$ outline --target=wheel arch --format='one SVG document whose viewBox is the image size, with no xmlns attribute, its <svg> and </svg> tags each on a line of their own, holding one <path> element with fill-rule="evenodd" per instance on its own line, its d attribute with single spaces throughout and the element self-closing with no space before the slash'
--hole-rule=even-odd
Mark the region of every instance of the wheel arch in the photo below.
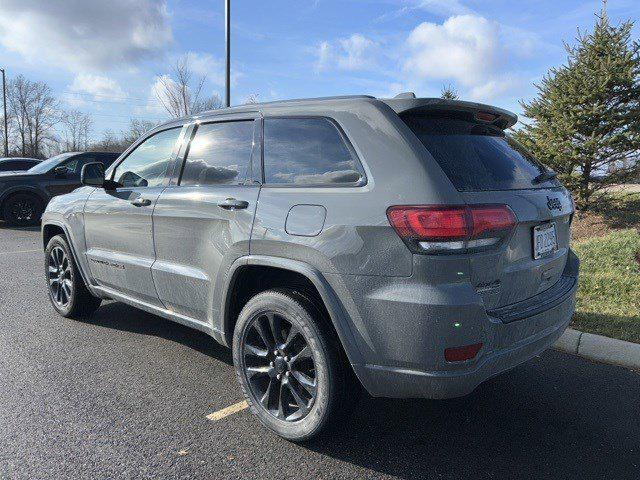
<svg viewBox="0 0 640 480">
<path fill-rule="evenodd" d="M 90 278 L 85 270 L 83 262 L 80 261 L 73 237 L 70 234 L 67 226 L 56 221 L 50 221 L 41 224 L 42 233 L 43 249 L 46 249 L 48 242 L 56 235 L 63 234 L 69 246 L 70 251 L 74 261 L 87 288 L 91 291 L 91 282 L 88 282 Z"/>
<path fill-rule="evenodd" d="M 221 325 L 222 341 L 225 345 L 230 347 L 232 343 L 233 331 L 239 312 L 248 299 L 258 293 L 272 288 L 293 287 L 310 294 L 312 301 L 317 300 L 322 303 L 315 305 L 325 312 L 333 327 L 340 343 L 351 365 L 361 363 L 362 356 L 358 348 L 348 322 L 348 314 L 331 286 L 321 272 L 304 262 L 279 257 L 259 256 L 252 255 L 235 260 L 227 275 L 228 280 L 225 284 L 225 289 L 222 296 L 222 312 Z M 278 277 L 275 281 L 259 282 L 259 286 L 256 290 L 250 286 L 243 292 L 243 282 L 248 279 L 262 280 L 259 274 L 269 272 Z M 292 285 L 284 284 L 279 280 L 288 278 L 295 281 Z M 309 292 L 309 287 L 314 290 Z"/>
</svg>

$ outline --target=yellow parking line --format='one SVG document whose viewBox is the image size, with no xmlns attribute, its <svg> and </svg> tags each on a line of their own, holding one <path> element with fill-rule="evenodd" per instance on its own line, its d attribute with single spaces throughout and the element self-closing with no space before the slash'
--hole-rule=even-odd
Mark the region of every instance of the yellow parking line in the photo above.
<svg viewBox="0 0 640 480">
<path fill-rule="evenodd" d="M 210 414 L 205 417 L 209 420 L 213 421 L 217 421 L 248 408 L 248 403 L 245 401 L 240 402 Z"/>
<path fill-rule="evenodd" d="M 36 249 L 34 250 L 28 250 L 14 251 L 4 252 L 0 252 L 0 255 L 19 254 L 24 253 L 31 253 L 42 252 L 42 250 Z"/>
</svg>

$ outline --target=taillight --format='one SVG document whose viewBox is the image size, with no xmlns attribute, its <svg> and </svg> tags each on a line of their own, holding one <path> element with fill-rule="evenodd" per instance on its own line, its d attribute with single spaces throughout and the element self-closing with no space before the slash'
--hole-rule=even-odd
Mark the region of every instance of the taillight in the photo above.
<svg viewBox="0 0 640 480">
<path fill-rule="evenodd" d="M 387 211 L 388 220 L 398 234 L 414 253 L 460 253 L 468 251 L 477 251 L 495 246 L 508 236 L 516 224 L 516 216 L 507 205 L 489 205 L 455 206 L 448 207 L 440 206 L 413 206 L 392 206 Z"/>
</svg>

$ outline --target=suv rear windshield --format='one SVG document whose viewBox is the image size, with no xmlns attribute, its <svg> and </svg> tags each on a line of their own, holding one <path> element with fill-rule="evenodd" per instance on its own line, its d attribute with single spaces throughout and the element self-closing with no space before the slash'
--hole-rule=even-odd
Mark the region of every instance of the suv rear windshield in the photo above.
<svg viewBox="0 0 640 480">
<path fill-rule="evenodd" d="M 512 190 L 542 188 L 558 185 L 557 180 L 548 180 L 537 183 L 533 180 L 547 170 L 517 142 L 498 128 L 473 122 L 468 120 L 437 116 L 403 116 L 405 122 L 428 150 L 454 185 L 458 191 Z"/>
</svg>

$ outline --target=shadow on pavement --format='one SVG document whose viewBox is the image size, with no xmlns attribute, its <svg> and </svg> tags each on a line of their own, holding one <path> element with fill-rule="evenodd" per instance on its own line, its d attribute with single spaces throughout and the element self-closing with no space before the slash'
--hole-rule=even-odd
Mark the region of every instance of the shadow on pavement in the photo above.
<svg viewBox="0 0 640 480">
<path fill-rule="evenodd" d="M 514 478 L 587 479 L 591 478 L 624 479 L 640 478 L 640 375 L 629 370 L 590 362 L 554 351 L 550 351 L 528 363 L 488 381 L 467 397 L 442 401 L 374 399 L 365 396 L 350 419 L 334 431 L 295 449 L 308 450 L 382 474 L 405 478 Z M 86 323 L 146 335 L 154 335 L 192 348 L 232 366 L 231 353 L 204 334 L 117 302 L 111 302 L 103 305 Z"/>
<path fill-rule="evenodd" d="M 230 350 L 219 344 L 206 334 L 119 302 L 104 302 L 98 310 L 90 317 L 78 320 L 82 322 L 99 326 L 138 334 L 155 336 L 179 343 L 232 366 L 232 358 Z"/>
<path fill-rule="evenodd" d="M 308 445 L 311 450 L 382 473 L 403 478 L 528 478 L 579 479 L 594 478 L 623 479 L 640 478 L 640 412 L 637 407 L 640 396 L 640 376 L 624 369 L 590 363 L 575 357 L 551 351 L 539 358 L 485 383 L 469 396 L 445 401 L 364 399 L 353 418 L 346 423 L 338 435 L 320 439 Z"/>
<path fill-rule="evenodd" d="M 39 232 L 41 227 L 39 225 L 33 226 L 23 227 L 11 226 L 0 220 L 0 230 L 24 231 L 27 232 Z"/>
</svg>

